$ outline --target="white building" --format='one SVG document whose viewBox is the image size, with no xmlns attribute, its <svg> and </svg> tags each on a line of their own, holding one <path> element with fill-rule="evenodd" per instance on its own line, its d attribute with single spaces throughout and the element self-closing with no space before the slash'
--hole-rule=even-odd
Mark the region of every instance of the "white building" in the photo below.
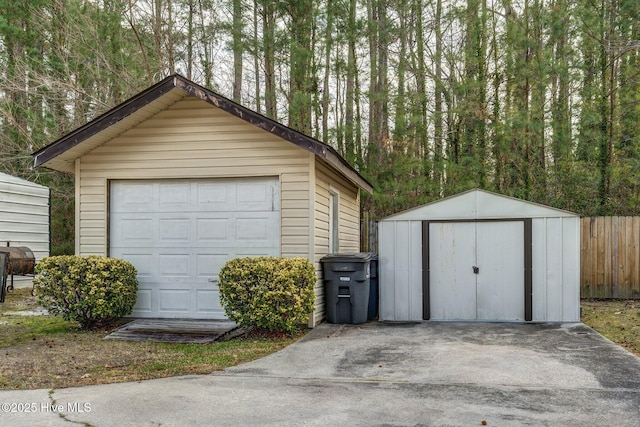
<svg viewBox="0 0 640 427">
<path fill-rule="evenodd" d="M 0 247 L 8 244 L 13 247 L 26 246 L 32 251 L 37 261 L 49 255 L 50 245 L 50 192 L 48 187 L 33 183 L 4 173 L 0 173 Z"/>
<path fill-rule="evenodd" d="M 579 285 L 580 244 L 579 217 L 573 213 L 476 189 L 390 216 L 379 222 L 379 248 L 380 320 L 398 321 L 447 320 L 480 321 L 549 321 L 576 322 L 580 320 Z"/>
</svg>

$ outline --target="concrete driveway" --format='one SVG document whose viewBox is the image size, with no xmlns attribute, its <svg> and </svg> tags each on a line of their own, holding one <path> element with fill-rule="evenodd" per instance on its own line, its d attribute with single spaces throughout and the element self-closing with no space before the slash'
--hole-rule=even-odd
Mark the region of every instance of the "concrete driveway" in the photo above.
<svg viewBox="0 0 640 427">
<path fill-rule="evenodd" d="M 640 426 L 640 359 L 581 324 L 432 323 L 418 324 L 321 325 L 302 340 L 282 351 L 257 361 L 206 376 L 188 376 L 140 382 L 54 390 L 50 395 L 47 390 L 0 392 L 0 426 L 67 426 L 71 423 L 100 426 L 308 425 L 466 426 L 567 425 Z M 23 405 L 21 413 L 7 412 L 8 404 Z M 24 405 L 30 405 L 31 411 L 25 414 Z"/>
</svg>

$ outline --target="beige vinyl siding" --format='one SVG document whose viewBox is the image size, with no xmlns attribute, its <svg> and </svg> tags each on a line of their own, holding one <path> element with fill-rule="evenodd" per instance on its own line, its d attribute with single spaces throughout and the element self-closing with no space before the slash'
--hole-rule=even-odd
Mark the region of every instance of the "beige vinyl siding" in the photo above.
<svg viewBox="0 0 640 427">
<path fill-rule="evenodd" d="M 317 267 L 318 281 L 316 287 L 316 309 L 315 318 L 317 323 L 325 317 L 325 302 L 320 259 L 328 254 L 329 250 L 329 193 L 334 190 L 339 196 L 339 249 L 340 253 L 349 252 L 358 252 L 360 247 L 359 220 L 360 215 L 359 202 L 359 189 L 348 181 L 330 171 L 322 162 L 315 161 L 315 174 L 316 178 L 314 212 L 314 261 Z"/>
<path fill-rule="evenodd" d="M 360 247 L 360 223 L 359 191 L 356 186 L 336 175 L 320 162 L 316 162 L 316 219 L 315 223 L 318 235 L 322 236 L 324 231 L 325 239 L 321 241 L 324 246 L 324 253 L 326 254 L 328 250 L 328 234 L 329 228 L 328 224 L 329 216 L 329 190 L 339 193 L 339 250 L 341 253 L 348 252 L 358 252 Z"/>
<path fill-rule="evenodd" d="M 307 258 L 309 257 L 309 252 L 310 236 L 311 232 L 308 219 L 310 215 L 308 202 L 309 194 L 309 169 L 303 173 L 299 172 L 281 174 L 281 244 L 283 257 L 293 257 L 297 256 Z M 307 165 L 309 164 L 307 153 L 301 153 L 307 160 Z M 292 147 L 297 151 L 301 150 L 296 147 Z M 306 190 L 301 188 L 306 187 Z"/>
<path fill-rule="evenodd" d="M 108 251 L 108 181 L 114 179 L 228 178 L 239 177 L 278 176 L 280 180 L 281 208 L 281 255 L 308 257 L 310 241 L 309 214 L 309 175 L 310 157 L 306 151 L 196 98 L 187 97 L 111 140 L 81 158 L 77 167 L 80 178 L 78 199 L 80 203 L 78 221 L 78 253 L 82 255 L 95 254 L 105 255 Z"/>
<path fill-rule="evenodd" d="M 47 163 L 54 169 L 71 173 L 75 173 L 75 168 L 73 163 L 67 159 L 81 157 L 87 147 L 96 147 L 102 144 L 102 141 L 111 139 L 120 135 L 136 123 L 140 123 L 158 113 L 177 101 L 184 98 L 186 94 L 182 89 L 174 88 L 161 97 L 131 113 L 130 115 L 104 129 L 99 133 L 88 138 L 78 145 L 70 148 L 65 151 L 65 156 L 54 158 Z"/>
</svg>

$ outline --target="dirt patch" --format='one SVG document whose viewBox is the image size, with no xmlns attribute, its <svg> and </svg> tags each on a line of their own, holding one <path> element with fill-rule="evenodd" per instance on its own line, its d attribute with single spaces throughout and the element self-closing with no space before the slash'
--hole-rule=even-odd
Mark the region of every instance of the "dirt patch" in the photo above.
<svg viewBox="0 0 640 427">
<path fill-rule="evenodd" d="M 37 302 L 37 298 L 31 294 L 32 290 L 31 288 L 17 288 L 14 290 L 7 292 L 4 303 L 0 303 L 0 316 L 3 314 L 10 313 L 18 311 L 33 310 L 39 309 Z"/>
</svg>

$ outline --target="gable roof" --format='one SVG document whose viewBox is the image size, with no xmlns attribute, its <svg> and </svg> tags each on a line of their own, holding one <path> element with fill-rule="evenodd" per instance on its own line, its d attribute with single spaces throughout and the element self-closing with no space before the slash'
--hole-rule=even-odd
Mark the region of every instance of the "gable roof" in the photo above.
<svg viewBox="0 0 640 427">
<path fill-rule="evenodd" d="M 193 96 L 251 124 L 290 142 L 299 147 L 312 153 L 321 161 L 359 187 L 370 193 L 374 190 L 372 185 L 341 157 L 332 147 L 245 107 L 191 81 L 178 74 L 173 74 L 87 123 L 32 154 L 34 158 L 34 167 L 42 166 L 59 171 L 73 173 L 75 160 L 116 136 L 142 122 L 174 103 L 189 96 Z"/>
<path fill-rule="evenodd" d="M 426 220 L 464 220 L 514 218 L 542 218 L 577 217 L 577 214 L 563 210 L 479 189 L 474 189 L 395 214 L 383 219 L 383 221 Z"/>
</svg>

